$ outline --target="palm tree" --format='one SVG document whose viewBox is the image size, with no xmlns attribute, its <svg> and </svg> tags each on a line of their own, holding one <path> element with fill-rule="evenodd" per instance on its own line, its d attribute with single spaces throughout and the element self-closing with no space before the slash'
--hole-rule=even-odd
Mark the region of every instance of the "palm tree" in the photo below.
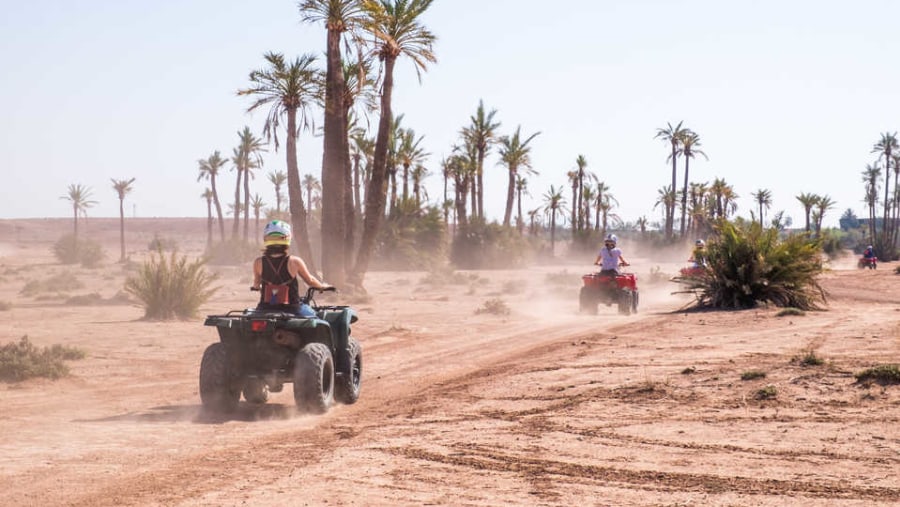
<svg viewBox="0 0 900 507">
<path fill-rule="evenodd" d="M 217 149 L 209 158 L 198 160 L 199 168 L 199 173 L 197 181 L 208 179 L 210 183 L 210 188 L 217 214 L 220 232 L 220 241 L 225 241 L 224 220 L 222 210 L 216 187 L 216 178 L 221 168 L 225 165 L 227 161 L 221 157 L 220 153 Z"/>
<path fill-rule="evenodd" d="M 811 193 L 803 193 L 794 197 L 800 202 L 804 209 L 805 215 L 805 232 L 811 232 L 811 225 L 810 221 L 811 211 L 820 198 L 818 195 Z"/>
<path fill-rule="evenodd" d="M 599 230 L 600 222 L 600 207 L 605 195 L 609 192 L 610 188 L 604 182 L 598 181 L 596 185 L 594 196 L 594 200 L 593 204 L 595 211 L 595 230 Z"/>
<path fill-rule="evenodd" d="M 422 182 L 430 173 L 424 165 L 418 164 L 411 172 L 411 177 L 413 184 L 413 193 L 416 205 L 417 208 L 421 206 L 422 202 L 421 194 L 423 189 Z M 427 197 L 427 190 L 426 192 L 426 199 Z"/>
<path fill-rule="evenodd" d="M 213 222 L 214 220 L 212 212 L 212 208 L 214 193 L 207 187 L 202 195 L 201 193 L 201 197 L 206 200 L 208 217 L 207 218 L 207 232 L 206 249 L 209 250 L 212 245 L 212 236 Z"/>
<path fill-rule="evenodd" d="M 756 192 L 751 192 L 751 195 L 759 206 L 759 213 L 760 211 L 759 220 L 760 226 L 763 226 L 764 222 L 764 211 L 771 208 L 772 200 L 772 194 L 770 190 L 766 189 L 760 189 Z"/>
<path fill-rule="evenodd" d="M 583 189 L 583 190 L 579 198 L 583 203 L 584 208 L 579 210 L 579 214 L 584 218 L 584 230 L 589 232 L 592 228 L 591 221 L 591 214 L 592 204 L 596 199 L 596 195 L 595 191 L 592 187 L 588 186 Z"/>
<path fill-rule="evenodd" d="M 410 169 L 422 164 L 429 155 L 420 145 L 424 138 L 422 135 L 417 138 L 413 129 L 409 128 L 400 132 L 397 153 L 398 161 L 403 168 L 403 177 L 402 198 L 405 202 L 409 197 L 409 187 Z"/>
<path fill-rule="evenodd" d="M 128 180 L 121 180 L 111 179 L 113 186 L 113 188 L 116 192 L 119 200 L 120 222 L 120 262 L 125 262 L 125 246 L 124 207 L 124 197 L 133 190 L 131 186 L 135 180 L 135 177 Z"/>
<path fill-rule="evenodd" d="M 70 201 L 73 210 L 74 228 L 74 237 L 77 242 L 78 234 L 78 215 L 86 216 L 87 209 L 97 203 L 97 202 L 90 199 L 91 195 L 91 191 L 89 187 L 85 187 L 80 184 L 69 184 L 67 194 L 59 198 Z"/>
<path fill-rule="evenodd" d="M 250 194 L 249 181 L 253 176 L 252 170 L 262 167 L 263 163 L 261 153 L 266 151 L 262 139 L 255 137 L 251 132 L 249 128 L 245 126 L 243 130 L 238 133 L 240 139 L 238 147 L 234 149 L 232 160 L 239 174 L 238 181 L 240 183 L 240 175 L 243 174 L 243 191 L 244 195 L 242 207 L 244 214 L 243 240 L 248 242 L 249 230 L 249 207 Z M 235 237 L 237 231 L 236 226 L 232 233 Z"/>
<path fill-rule="evenodd" d="M 353 160 L 353 184 L 354 188 L 353 192 L 356 214 L 362 215 L 362 202 L 361 188 L 368 178 L 362 176 L 362 162 L 365 161 L 365 167 L 369 167 L 371 163 L 371 159 L 374 148 L 374 142 L 366 136 L 364 131 L 360 131 L 351 137 L 351 156 Z"/>
<path fill-rule="evenodd" d="M 254 194 L 253 199 L 249 201 L 250 205 L 253 209 L 254 219 L 254 237 L 259 238 L 259 220 L 262 208 L 266 205 L 258 194 Z"/>
<path fill-rule="evenodd" d="M 286 155 L 287 162 L 289 206 L 295 239 L 298 244 L 299 253 L 305 260 L 310 269 L 314 271 L 314 261 L 308 237 L 306 211 L 303 205 L 302 193 L 297 156 L 297 140 L 301 126 L 308 126 L 307 117 L 308 107 L 314 103 L 319 94 L 318 77 L 313 65 L 315 57 L 309 53 L 287 63 L 282 54 L 269 52 L 264 55 L 268 68 L 252 71 L 249 78 L 252 83 L 251 88 L 238 90 L 239 95 L 255 96 L 257 100 L 247 109 L 248 113 L 264 105 L 270 106 L 264 128 L 264 133 L 268 139 L 274 138 L 276 152 L 279 146 L 277 131 L 282 122 L 282 117 L 286 117 L 287 144 Z M 298 122 L 298 112 L 300 116 L 300 126 Z"/>
<path fill-rule="evenodd" d="M 673 190 L 677 188 L 677 163 L 678 149 L 685 132 L 687 129 L 682 128 L 683 121 L 681 121 L 673 127 L 668 121 L 666 128 L 658 128 L 655 138 L 659 138 L 668 143 L 671 148 L 671 153 L 669 157 L 672 163 L 672 170 L 671 185 L 669 188 Z M 665 219 L 665 234 L 667 239 L 671 239 L 673 232 L 673 224 L 675 205 L 674 200 L 667 205 Z"/>
<path fill-rule="evenodd" d="M 307 214 L 310 214 L 312 210 L 313 192 L 322 192 L 322 187 L 318 179 L 316 179 L 312 174 L 306 174 L 303 179 L 302 184 L 307 196 L 307 206 L 308 204 Z"/>
<path fill-rule="evenodd" d="M 420 19 L 434 0 L 368 0 L 363 5 L 366 17 L 362 27 L 376 39 L 375 52 L 383 63 L 383 78 L 381 96 L 381 114 L 377 133 L 371 180 L 367 188 L 365 220 L 362 238 L 353 277 L 357 285 L 361 285 L 370 260 L 385 212 L 385 182 L 389 136 L 391 130 L 392 116 L 391 108 L 395 65 L 398 57 L 404 55 L 411 59 L 419 77 L 428 63 L 437 61 L 431 49 L 436 37 L 420 23 Z"/>
<path fill-rule="evenodd" d="M 524 221 L 523 223 L 522 204 L 522 193 L 528 194 L 527 187 L 527 179 L 521 176 L 517 176 L 515 184 L 517 208 L 517 219 L 516 226 L 517 230 L 520 235 L 523 233 Z"/>
<path fill-rule="evenodd" d="M 876 208 L 878 200 L 878 182 L 881 176 L 881 170 L 879 165 L 877 163 L 868 165 L 863 173 L 863 180 L 865 184 L 865 200 L 869 209 L 869 226 L 870 242 L 874 244 L 877 237 Z"/>
<path fill-rule="evenodd" d="M 279 214 L 281 213 L 281 205 L 282 201 L 281 186 L 285 183 L 287 178 L 286 174 L 282 171 L 277 171 L 268 173 L 268 177 L 269 181 L 273 184 L 275 192 L 276 200 L 276 213 Z"/>
<path fill-rule="evenodd" d="M 577 173 L 577 192 L 576 190 L 577 202 L 573 201 L 573 206 L 577 211 L 577 224 L 573 222 L 572 226 L 574 231 L 576 228 L 576 224 L 578 231 L 583 230 L 584 225 L 583 201 L 585 169 L 587 166 L 587 162 L 585 156 L 579 154 L 576 159 Z"/>
<path fill-rule="evenodd" d="M 873 146 L 872 153 L 878 153 L 884 156 L 885 162 L 884 176 L 885 180 L 884 210 L 882 240 L 881 243 L 883 249 L 888 248 L 888 231 L 890 230 L 889 223 L 889 215 L 890 201 L 889 197 L 890 185 L 889 183 L 891 168 L 892 153 L 900 151 L 900 142 L 898 144 L 897 133 L 888 133 L 886 132 L 881 134 L 881 139 Z"/>
<path fill-rule="evenodd" d="M 647 226 L 648 224 L 648 220 L 645 215 L 641 217 L 636 220 L 636 224 L 643 237 L 646 233 Z"/>
<path fill-rule="evenodd" d="M 681 146 L 679 150 L 680 154 L 684 159 L 684 181 L 681 206 L 682 208 L 680 233 L 683 238 L 686 230 L 686 219 L 687 201 L 689 178 L 689 167 L 690 159 L 699 154 L 708 160 L 708 158 L 704 152 L 698 148 L 701 144 L 698 135 L 692 131 L 688 130 L 682 130 L 680 140 Z"/>
<path fill-rule="evenodd" d="M 497 111 L 493 109 L 486 113 L 484 107 L 483 100 L 479 100 L 479 104 L 475 114 L 470 117 L 470 125 L 462 130 L 462 135 L 475 145 L 477 153 L 477 161 L 475 185 L 473 189 L 473 195 L 477 196 L 477 210 L 473 209 L 473 215 L 484 218 L 483 207 L 483 172 L 484 160 L 491 146 L 497 141 L 496 130 L 501 126 L 501 122 L 493 122 Z"/>
<path fill-rule="evenodd" d="M 659 205 L 663 207 L 664 218 L 668 219 L 668 210 L 671 209 L 671 205 L 677 201 L 676 194 L 672 189 L 672 187 L 664 186 L 657 190 L 657 198 L 652 209 L 656 209 Z"/>
<path fill-rule="evenodd" d="M 507 199 L 503 223 L 504 227 L 509 227 L 516 187 L 516 182 L 520 168 L 526 172 L 532 173 L 530 154 L 531 148 L 528 144 L 541 132 L 536 132 L 523 141 L 521 134 L 521 126 L 518 126 L 513 135 L 499 138 L 501 163 L 506 164 L 508 172 L 508 180 Z M 519 222 L 521 222 L 521 205 L 519 211 Z M 521 225 L 519 229 L 521 233 Z"/>
<path fill-rule="evenodd" d="M 529 217 L 529 235 L 535 236 L 537 232 L 536 227 L 536 220 L 540 212 L 542 211 L 541 208 L 536 208 L 531 210 L 527 213 Z"/>
<path fill-rule="evenodd" d="M 552 185 L 546 194 L 545 192 L 544 199 L 545 206 L 544 211 L 550 215 L 551 233 L 551 247 L 550 251 L 552 257 L 555 249 L 555 237 L 556 217 L 558 212 L 562 214 L 565 210 L 565 201 L 562 188 L 557 188 Z"/>
<path fill-rule="evenodd" d="M 828 210 L 833 209 L 836 204 L 829 196 L 825 195 L 819 199 L 816 208 L 816 236 L 820 236 L 822 223 L 825 214 Z"/>
<path fill-rule="evenodd" d="M 572 193 L 572 202 L 577 203 L 577 198 L 579 186 L 579 175 L 578 171 L 568 171 L 566 174 L 569 181 Z M 575 229 L 577 222 L 577 207 L 573 205 L 571 208 L 571 217 L 570 221 L 572 225 L 572 236 L 574 241 L 576 231 Z"/>
<path fill-rule="evenodd" d="M 327 31 L 326 42 L 326 60 L 324 110 L 323 163 L 321 179 L 323 195 L 328 197 L 322 202 L 322 263 L 325 276 L 340 287 L 344 284 L 346 274 L 347 220 L 353 220 L 350 190 L 348 123 L 345 89 L 346 83 L 341 54 L 341 42 L 345 32 L 355 30 L 362 21 L 362 6 L 358 0 L 304 0 L 299 6 L 304 21 L 315 23 L 323 22 Z"/>
</svg>

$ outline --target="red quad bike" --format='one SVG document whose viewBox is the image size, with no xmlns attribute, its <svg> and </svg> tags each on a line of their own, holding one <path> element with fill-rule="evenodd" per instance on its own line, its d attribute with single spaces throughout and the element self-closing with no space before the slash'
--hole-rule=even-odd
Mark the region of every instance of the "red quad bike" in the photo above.
<svg viewBox="0 0 900 507">
<path fill-rule="evenodd" d="M 614 276 L 597 273 L 582 275 L 583 283 L 579 297 L 580 311 L 593 315 L 598 314 L 598 304 L 602 302 L 609 306 L 616 304 L 620 315 L 629 315 L 638 311 L 639 295 L 636 275 L 632 273 L 620 273 Z"/>
<path fill-rule="evenodd" d="M 867 257 L 861 257 L 858 261 L 858 268 L 861 269 L 867 268 L 872 269 L 877 269 L 877 257 L 865 258 Z"/>
<path fill-rule="evenodd" d="M 694 278 L 699 277 L 703 274 L 705 270 L 703 266 L 695 263 L 692 261 L 688 261 L 692 263 L 685 267 L 680 270 L 680 276 L 687 278 Z"/>
</svg>

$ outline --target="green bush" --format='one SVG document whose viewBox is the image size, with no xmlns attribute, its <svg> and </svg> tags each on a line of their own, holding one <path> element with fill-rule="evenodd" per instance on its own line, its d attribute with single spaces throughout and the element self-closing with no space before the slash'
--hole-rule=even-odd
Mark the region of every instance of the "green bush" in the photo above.
<svg viewBox="0 0 900 507">
<path fill-rule="evenodd" d="M 59 378 L 69 374 L 68 368 L 63 361 L 83 359 L 86 355 L 83 350 L 72 347 L 57 345 L 50 347 L 37 347 L 28 340 L 27 336 L 23 336 L 18 342 L 11 342 L 0 347 L 0 381 L 11 382 L 16 382 L 35 377 Z"/>
<path fill-rule="evenodd" d="M 190 263 L 185 256 L 178 257 L 177 252 L 172 252 L 167 256 L 159 251 L 140 267 L 136 275 L 127 279 L 125 285 L 125 291 L 133 295 L 144 304 L 145 318 L 150 319 L 166 320 L 175 318 L 188 319 L 195 316 L 199 308 L 203 304 L 218 290 L 209 286 L 218 277 L 205 271 L 205 260 L 199 258 Z"/>
<path fill-rule="evenodd" d="M 446 261 L 446 231 L 443 219 L 443 212 L 435 206 L 419 207 L 413 199 L 401 200 L 385 221 L 377 239 L 373 262 L 373 266 L 399 270 L 432 270 Z"/>
<path fill-rule="evenodd" d="M 780 307 L 792 307 L 804 310 L 819 309 L 818 302 L 826 302 L 826 294 L 816 278 L 823 271 L 820 243 L 804 234 L 794 235 L 781 239 L 775 228 L 764 229 L 757 223 L 735 225 L 731 222 L 723 221 L 716 225 L 716 233 L 706 245 L 709 268 L 702 276 L 688 277 L 676 277 L 675 280 L 687 287 L 683 292 L 695 294 L 697 307 L 724 308 L 752 308 L 761 303 L 771 303 Z"/>
<path fill-rule="evenodd" d="M 85 239 L 78 239 L 74 235 L 70 234 L 62 237 L 53 246 L 54 254 L 61 263 L 66 264 L 80 264 L 85 267 L 92 268 L 99 266 L 106 255 L 99 244 L 93 241 Z"/>
<path fill-rule="evenodd" d="M 509 315 L 511 311 L 509 307 L 502 299 L 496 298 L 485 301 L 482 307 L 476 309 L 476 314 L 508 315 Z"/>
<path fill-rule="evenodd" d="M 756 370 L 750 370 L 742 373 L 740 377 L 742 381 L 747 381 L 754 380 L 766 377 L 766 373 L 762 371 Z"/>
<path fill-rule="evenodd" d="M 540 247 L 540 243 L 535 238 L 522 236 L 513 228 L 504 227 L 496 222 L 486 223 L 480 220 L 474 220 L 465 227 L 461 227 L 453 240 L 451 248 L 451 260 L 454 265 L 463 269 L 505 269 L 519 267 L 531 261 Z"/>
<path fill-rule="evenodd" d="M 855 375 L 858 383 L 864 384 L 873 382 L 884 386 L 892 384 L 900 384 L 900 365 L 896 364 L 885 364 L 869 368 L 860 372 Z"/>
</svg>

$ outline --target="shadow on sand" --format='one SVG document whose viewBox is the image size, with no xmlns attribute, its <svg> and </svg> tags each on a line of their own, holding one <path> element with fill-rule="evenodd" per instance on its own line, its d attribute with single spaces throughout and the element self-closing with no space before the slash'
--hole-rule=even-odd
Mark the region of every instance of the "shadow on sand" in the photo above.
<svg viewBox="0 0 900 507">
<path fill-rule="evenodd" d="M 297 415 L 296 409 L 293 405 L 273 404 L 252 404 L 241 401 L 235 411 L 227 414 L 219 413 L 206 410 L 200 405 L 170 405 L 153 407 L 143 411 L 131 412 L 125 414 L 93 419 L 77 419 L 72 422 L 108 422 L 127 421 L 152 423 L 157 422 L 171 422 L 188 421 L 200 424 L 220 424 L 231 421 L 239 421 L 248 422 L 289 419 Z"/>
</svg>

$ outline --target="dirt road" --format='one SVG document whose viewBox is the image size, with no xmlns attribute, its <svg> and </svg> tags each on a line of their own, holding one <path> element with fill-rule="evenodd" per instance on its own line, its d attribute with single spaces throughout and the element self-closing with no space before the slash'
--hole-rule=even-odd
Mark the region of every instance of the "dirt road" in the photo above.
<svg viewBox="0 0 900 507">
<path fill-rule="evenodd" d="M 706 313 L 670 313 L 684 304 L 667 284 L 643 285 L 640 314 L 625 318 L 602 306 L 599 316 L 576 316 L 578 269 L 545 268 L 522 272 L 468 273 L 454 283 L 428 283 L 424 273 L 377 273 L 370 276 L 371 300 L 354 302 L 362 318 L 353 331 L 364 347 L 363 391 L 359 402 L 316 417 L 294 414 L 290 385 L 260 408 L 242 403 L 237 414 L 224 420 L 201 412 L 196 374 L 203 349 L 216 338 L 215 330 L 195 322 L 142 322 L 138 306 L 111 304 L 125 274 L 74 273 L 86 285 L 73 293 L 99 292 L 106 302 L 98 306 L 72 306 L 55 299 L 31 300 L 17 295 L 24 282 L 63 270 L 56 264 L 27 265 L 7 257 L 0 285 L 0 301 L 16 301 L 0 323 L 4 343 L 26 335 L 38 345 L 61 343 L 86 349 L 89 358 L 71 363 L 73 376 L 59 381 L 37 380 L 0 385 L 0 505 L 755 505 L 896 505 L 900 500 L 900 387 L 858 386 L 853 374 L 871 365 L 900 362 L 900 282 L 886 264 L 877 271 L 834 270 L 822 280 L 832 295 L 828 311 L 778 318 L 776 309 Z M 222 269 L 222 290 L 202 311 L 205 315 L 252 305 L 244 270 Z M 513 309 L 509 317 L 474 312 L 491 298 L 501 298 Z M 826 364 L 804 367 L 800 359 L 812 353 Z M 777 395 L 757 400 L 757 391 L 771 385 Z M 743 372 L 762 371 L 764 378 L 741 381 Z"/>
</svg>

